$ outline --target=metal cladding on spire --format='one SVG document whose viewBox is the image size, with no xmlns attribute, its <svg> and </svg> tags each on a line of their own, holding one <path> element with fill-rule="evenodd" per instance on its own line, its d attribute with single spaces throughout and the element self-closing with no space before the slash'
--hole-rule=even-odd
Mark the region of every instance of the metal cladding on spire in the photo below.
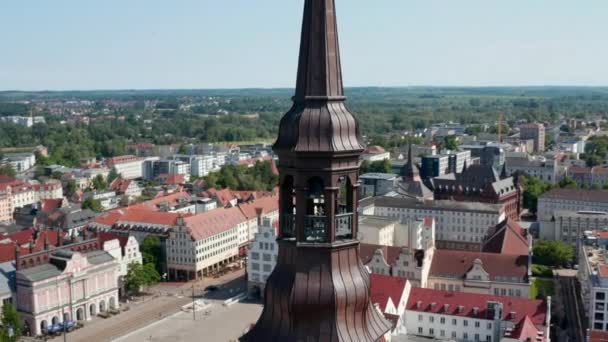
<svg viewBox="0 0 608 342">
<path fill-rule="evenodd" d="M 359 127 L 356 119 L 346 107 L 342 79 L 336 17 L 334 0 L 306 0 L 304 11 L 297 80 L 293 106 L 281 120 L 278 138 L 273 148 L 279 152 L 283 151 L 335 153 L 359 153 L 365 149 L 359 138 Z"/>
<path fill-rule="evenodd" d="M 403 178 L 411 180 L 417 177 L 418 173 L 414 164 L 413 159 L 412 146 L 411 139 L 408 144 L 408 153 L 407 162 L 404 166 L 402 176 Z"/>
<path fill-rule="evenodd" d="M 357 237 L 358 227 L 359 158 L 364 149 L 359 137 L 357 121 L 344 104 L 334 0 L 305 0 L 297 85 L 292 107 L 281 120 L 278 139 L 272 148 L 279 157 L 279 227 L 277 263 L 264 288 L 264 309 L 257 323 L 240 340 L 244 342 L 320 341 L 335 342 L 379 342 L 391 328 L 391 324 L 371 302 L 369 273 L 361 262 Z"/>
<path fill-rule="evenodd" d="M 295 101 L 303 101 L 307 99 L 334 99 L 343 100 L 344 96 L 338 39 L 334 0 L 325 0 L 323 1 L 306 1 L 303 20 L 298 72 L 295 97 Z"/>
</svg>

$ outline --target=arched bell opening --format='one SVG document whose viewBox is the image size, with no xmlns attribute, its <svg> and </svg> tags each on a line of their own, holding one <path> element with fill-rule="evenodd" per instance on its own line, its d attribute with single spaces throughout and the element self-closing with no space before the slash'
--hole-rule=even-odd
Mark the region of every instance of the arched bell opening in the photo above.
<svg viewBox="0 0 608 342">
<path fill-rule="evenodd" d="M 351 239 L 355 237 L 354 226 L 353 222 L 355 218 L 356 190 L 350 178 L 346 176 L 340 176 L 338 179 L 338 192 L 335 201 L 336 214 L 335 223 L 336 234 L 335 235 L 336 240 Z"/>
<path fill-rule="evenodd" d="M 294 188 L 294 178 L 290 175 L 286 175 L 283 179 L 280 186 L 280 204 L 279 202 L 280 210 L 280 238 L 285 239 L 296 238 L 295 204 L 296 198 Z"/>
<path fill-rule="evenodd" d="M 326 221 L 326 211 L 327 211 L 325 199 L 325 184 L 322 178 L 314 176 L 308 180 L 305 194 L 306 208 L 306 215 L 304 219 L 304 242 L 327 242 L 329 239 Z"/>
</svg>

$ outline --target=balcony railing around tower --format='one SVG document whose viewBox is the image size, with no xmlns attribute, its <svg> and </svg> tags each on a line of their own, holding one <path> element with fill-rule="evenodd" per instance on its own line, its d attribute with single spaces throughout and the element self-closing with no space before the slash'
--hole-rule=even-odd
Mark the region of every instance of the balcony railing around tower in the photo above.
<svg viewBox="0 0 608 342">
<path fill-rule="evenodd" d="M 314 215 L 307 215 L 304 219 L 304 233 L 305 241 L 310 242 L 328 242 L 329 236 L 326 223 L 326 216 Z M 336 235 L 336 239 L 349 239 L 353 238 L 353 213 L 344 213 L 336 215 L 335 219 Z M 282 219 L 282 224 L 281 229 L 283 238 L 292 238 L 296 237 L 296 216 L 293 214 L 283 214 Z"/>
<path fill-rule="evenodd" d="M 336 215 L 336 239 L 353 239 L 353 217 L 354 217 L 353 213 L 345 213 Z"/>
</svg>

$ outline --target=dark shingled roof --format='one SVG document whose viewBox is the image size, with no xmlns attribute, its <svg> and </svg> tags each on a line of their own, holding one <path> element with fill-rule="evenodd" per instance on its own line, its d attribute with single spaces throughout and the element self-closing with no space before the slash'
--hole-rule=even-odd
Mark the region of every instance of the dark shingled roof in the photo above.
<svg viewBox="0 0 608 342">
<path fill-rule="evenodd" d="M 553 189 L 541 195 L 539 199 L 556 199 L 573 200 L 593 202 L 608 202 L 608 191 L 599 190 L 595 190 L 565 189 L 558 189 Z"/>
</svg>

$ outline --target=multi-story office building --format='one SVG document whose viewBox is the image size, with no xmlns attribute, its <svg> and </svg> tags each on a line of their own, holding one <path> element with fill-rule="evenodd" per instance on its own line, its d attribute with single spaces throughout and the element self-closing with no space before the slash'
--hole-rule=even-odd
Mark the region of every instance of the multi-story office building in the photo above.
<svg viewBox="0 0 608 342">
<path fill-rule="evenodd" d="M 122 178 L 127 179 L 133 179 L 142 178 L 143 174 L 143 164 L 145 159 L 143 158 L 132 155 L 124 155 L 111 158 L 106 161 L 108 167 L 113 168 L 117 174 L 120 174 Z"/>
<path fill-rule="evenodd" d="M 408 335 L 438 340 L 504 342 L 511 341 L 548 341 L 550 335 L 551 301 L 550 296 L 545 300 L 533 300 L 525 298 L 467 293 L 420 288 L 412 288 L 408 300 L 405 315 L 406 326 Z"/>
<path fill-rule="evenodd" d="M 404 222 L 431 217 L 435 220 L 435 236 L 438 241 L 448 241 L 477 243 L 481 245 L 490 228 L 505 220 L 506 216 L 502 205 L 482 203 L 451 201 L 452 200 L 422 201 L 409 198 L 387 197 L 378 197 L 361 200 L 360 209 L 362 213 L 370 215 L 385 216 L 397 218 Z"/>
<path fill-rule="evenodd" d="M 606 261 L 608 256 L 606 249 L 593 246 L 582 246 L 579 252 L 579 259 L 578 276 L 581 286 L 581 295 L 583 299 L 583 304 L 587 315 L 589 328 L 595 330 L 608 331 L 608 265 Z"/>
<path fill-rule="evenodd" d="M 430 178 L 442 176 L 450 172 L 449 167 L 449 157 L 446 155 L 429 155 L 427 156 L 423 156 L 421 160 L 420 176 L 423 178 Z"/>
<path fill-rule="evenodd" d="M 531 156 L 524 152 L 515 152 L 509 154 L 506 159 L 506 171 L 509 176 L 518 172 L 531 176 L 536 177 L 552 184 L 558 183 L 563 177 L 566 170 L 558 165 L 557 159 L 547 159 L 543 157 Z"/>
<path fill-rule="evenodd" d="M 541 221 L 540 238 L 551 240 L 559 240 L 571 244 L 577 252 L 581 245 L 583 236 L 586 231 L 603 230 L 608 230 L 608 212 L 582 211 L 556 210 L 550 220 Z"/>
<path fill-rule="evenodd" d="M 545 222 L 551 221 L 555 211 L 561 210 L 572 211 L 608 212 L 608 191 L 592 190 L 566 189 L 553 189 L 539 196 L 537 214 L 539 221 L 541 221 L 541 232 Z"/>
<path fill-rule="evenodd" d="M 377 196 L 381 196 L 395 190 L 396 185 L 397 181 L 397 175 L 393 174 L 381 173 L 368 173 L 360 175 L 361 187 L 361 196 L 364 197 Z"/>
<path fill-rule="evenodd" d="M 11 153 L 9 154 L 5 154 L 1 160 L 0 159 L 0 164 L 6 163 L 10 165 L 17 172 L 23 172 L 28 170 L 35 166 L 36 158 L 34 153 Z"/>
<path fill-rule="evenodd" d="M 520 131 L 520 139 L 532 139 L 534 142 L 534 152 L 539 153 L 544 152 L 545 148 L 545 126 L 541 123 L 529 123 L 519 127 Z"/>
<path fill-rule="evenodd" d="M 471 159 L 471 151 L 467 150 L 462 151 L 449 151 L 445 154 L 448 156 L 448 168 L 450 171 L 450 173 L 461 173 L 466 166 L 470 166 L 472 164 Z"/>
</svg>

